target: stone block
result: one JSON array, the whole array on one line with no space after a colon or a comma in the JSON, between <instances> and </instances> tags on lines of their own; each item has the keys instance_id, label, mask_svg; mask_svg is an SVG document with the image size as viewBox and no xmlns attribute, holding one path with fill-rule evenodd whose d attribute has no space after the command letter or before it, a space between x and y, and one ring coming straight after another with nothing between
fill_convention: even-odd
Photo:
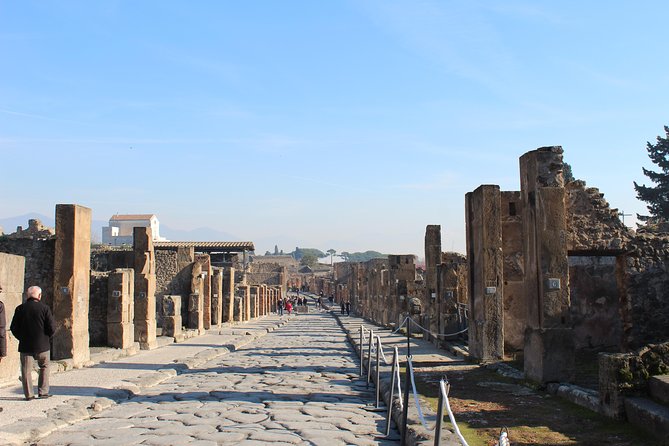
<instances>
[{"instance_id":1,"label":"stone block","mask_svg":"<svg viewBox=\"0 0 669 446\"><path fill-rule=\"evenodd\" d=\"M652 376L649 380L648 384L649 388L649 393L654 400L665 405L669 406L669 375L660 375L656 376Z\"/></svg>"},{"instance_id":2,"label":"stone block","mask_svg":"<svg viewBox=\"0 0 669 446\"><path fill-rule=\"evenodd\" d=\"M17 371L20 367L20 357L18 351L18 341L8 329L17 306L21 304L24 288L25 257L0 252L0 284L2 287L2 292L0 292L0 301L4 303L7 328L6 334L7 344L7 356L3 358L0 364L0 383L7 383L16 384Z\"/></svg>"},{"instance_id":3,"label":"stone block","mask_svg":"<svg viewBox=\"0 0 669 446\"><path fill-rule=\"evenodd\" d=\"M163 317L177 316L181 317L181 305L182 299L180 295L163 295L162 305Z\"/></svg>"},{"instance_id":4,"label":"stone block","mask_svg":"<svg viewBox=\"0 0 669 446\"><path fill-rule=\"evenodd\" d=\"M192 294L189 296L188 319L188 327L191 329L196 329L200 331L204 330L204 323L203 300L203 296L199 294Z\"/></svg>"},{"instance_id":5,"label":"stone block","mask_svg":"<svg viewBox=\"0 0 669 446\"><path fill-rule=\"evenodd\" d=\"M574 376L575 349L572 330L567 328L543 329L535 329L527 328L525 335L524 368L526 378L540 383L561 382L573 382Z\"/></svg>"},{"instance_id":6,"label":"stone block","mask_svg":"<svg viewBox=\"0 0 669 446\"><path fill-rule=\"evenodd\" d=\"M628 398L625 399L625 410L628 421L633 425L649 433L657 439L663 442L662 444L667 444L669 439L669 408L645 398Z\"/></svg>"},{"instance_id":7,"label":"stone block","mask_svg":"<svg viewBox=\"0 0 669 446\"><path fill-rule=\"evenodd\" d=\"M181 334L182 330L182 319L180 315L174 316L165 316L163 320L162 335L172 337L177 337Z\"/></svg>"},{"instance_id":8,"label":"stone block","mask_svg":"<svg viewBox=\"0 0 669 446\"><path fill-rule=\"evenodd\" d=\"M134 338L135 342L139 342L141 350L149 350L154 348L157 346L156 339L156 325L155 320L149 321L140 321L139 325L135 320L134 329Z\"/></svg>"},{"instance_id":9,"label":"stone block","mask_svg":"<svg viewBox=\"0 0 669 446\"><path fill-rule=\"evenodd\" d=\"M107 328L108 346L121 349L126 349L132 347L134 343L134 322L127 322L109 323L108 321Z\"/></svg>"}]
</instances>

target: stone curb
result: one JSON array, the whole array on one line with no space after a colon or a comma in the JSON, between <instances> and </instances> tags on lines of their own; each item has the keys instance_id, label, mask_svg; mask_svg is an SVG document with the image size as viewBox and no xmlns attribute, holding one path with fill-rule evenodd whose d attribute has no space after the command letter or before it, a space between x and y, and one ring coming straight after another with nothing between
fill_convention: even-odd
<instances>
[{"instance_id":1,"label":"stone curb","mask_svg":"<svg viewBox=\"0 0 669 446\"><path fill-rule=\"evenodd\" d=\"M133 378L126 379L123 384L112 389L104 389L98 392L95 397L78 397L47 411L47 418L30 417L2 427L0 431L0 446L12 446L37 441L60 429L90 418L96 414L113 406L141 394L143 390L155 386L180 374L198 367L203 364L240 348L264 336L268 333L286 325L292 318L285 318L265 328L246 329L243 334L235 334L245 337L221 347L207 348L180 362L175 362L174 367L168 367Z\"/></svg>"}]
</instances>

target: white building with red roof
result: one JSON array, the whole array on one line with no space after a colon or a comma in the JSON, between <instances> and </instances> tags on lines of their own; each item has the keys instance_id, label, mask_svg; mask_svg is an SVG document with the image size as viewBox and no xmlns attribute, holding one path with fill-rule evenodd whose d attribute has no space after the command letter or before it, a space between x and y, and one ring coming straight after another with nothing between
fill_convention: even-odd
<instances>
[{"instance_id":1,"label":"white building with red roof","mask_svg":"<svg viewBox=\"0 0 669 446\"><path fill-rule=\"evenodd\" d=\"M165 241L167 240L159 235L159 222L155 214L126 214L124 215L118 214L112 216L109 221L109 227L102 227L102 243L114 246L129 245L133 245L133 227L151 227L154 242L155 241Z\"/></svg>"}]
</instances>

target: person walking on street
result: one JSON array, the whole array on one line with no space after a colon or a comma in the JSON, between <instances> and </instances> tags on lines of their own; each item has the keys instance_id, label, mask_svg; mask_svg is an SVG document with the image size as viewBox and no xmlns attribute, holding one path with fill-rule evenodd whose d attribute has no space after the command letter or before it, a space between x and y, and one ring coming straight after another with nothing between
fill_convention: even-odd
<instances>
[{"instance_id":1,"label":"person walking on street","mask_svg":"<svg viewBox=\"0 0 669 446\"><path fill-rule=\"evenodd\" d=\"M340 306L341 314L344 315L345 313L345 304L343 300L342 300L340 304Z\"/></svg>"},{"instance_id":2,"label":"person walking on street","mask_svg":"<svg viewBox=\"0 0 669 446\"><path fill-rule=\"evenodd\" d=\"M288 313L288 315L291 315L293 306L292 305L291 301L289 299L286 304L286 309Z\"/></svg>"},{"instance_id":3,"label":"person walking on street","mask_svg":"<svg viewBox=\"0 0 669 446\"><path fill-rule=\"evenodd\" d=\"M351 305L350 300L347 300L345 304L346 315L349 316L350 316L350 309Z\"/></svg>"},{"instance_id":4,"label":"person walking on street","mask_svg":"<svg viewBox=\"0 0 669 446\"><path fill-rule=\"evenodd\" d=\"M40 398L50 398L49 389L50 345L50 340L55 331L55 325L52 313L49 307L41 302L42 294L41 288L37 286L30 286L27 291L27 300L16 308L10 327L11 332L18 339L21 364L21 379L26 400L34 399L32 379L33 360L37 361L39 368L38 393Z\"/></svg>"},{"instance_id":5,"label":"person walking on street","mask_svg":"<svg viewBox=\"0 0 669 446\"><path fill-rule=\"evenodd\" d=\"M277 303L277 307L278 313L281 317L283 315L283 311L284 307L283 299L280 298Z\"/></svg>"}]
</instances>

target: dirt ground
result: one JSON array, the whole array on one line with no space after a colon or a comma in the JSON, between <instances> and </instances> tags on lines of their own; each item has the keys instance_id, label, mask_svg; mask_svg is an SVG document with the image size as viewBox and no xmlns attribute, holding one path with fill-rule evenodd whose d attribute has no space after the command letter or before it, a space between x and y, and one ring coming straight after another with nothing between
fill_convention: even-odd
<instances>
[{"instance_id":1,"label":"dirt ground","mask_svg":"<svg viewBox=\"0 0 669 446\"><path fill-rule=\"evenodd\" d=\"M661 446L658 442L626 423L611 420L540 390L536 390L482 367L464 363L456 366L444 367L437 370L429 368L416 369L417 385L421 394L428 396L432 409L436 410L439 381L444 375L450 384L449 401L459 428L470 446L494 446L503 427L508 429L511 445L578 445L599 446L603 445L624 446ZM448 421L444 427L453 429Z\"/></svg>"}]
</instances>

